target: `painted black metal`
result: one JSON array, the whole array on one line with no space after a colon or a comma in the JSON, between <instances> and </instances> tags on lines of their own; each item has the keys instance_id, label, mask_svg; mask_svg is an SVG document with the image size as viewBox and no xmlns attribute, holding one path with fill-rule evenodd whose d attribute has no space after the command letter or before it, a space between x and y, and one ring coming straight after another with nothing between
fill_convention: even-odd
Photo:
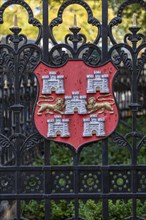
<instances>
[{"instance_id":1,"label":"painted black metal","mask_svg":"<svg viewBox=\"0 0 146 220\"><path fill-rule=\"evenodd\" d=\"M68 0L62 4L58 11L57 17L48 24L48 0L42 0L43 16L43 25L35 18L29 5L23 0L7 0L0 8L0 21L1 27L3 22L3 15L5 11L10 5L17 4L25 8L28 13L28 22L38 28L38 36L34 44L28 43L27 36L21 34L21 28L17 27L10 28L12 34L6 36L6 43L0 43L0 186L1 216L4 202L2 201L8 201L10 206L16 207L16 216L12 219L25 219L21 214L21 202L24 200L34 200L38 201L43 200L45 205L45 220L51 219L51 205L52 201L57 202L61 200L74 203L74 214L70 219L80 220L79 207L80 200L85 202L90 199L102 202L102 220L109 220L109 200L115 201L122 198L125 202L132 199L132 207L131 216L126 218L134 220L144 219L142 216L138 217L136 211L138 198L143 202L146 198L146 185L145 181L146 175L146 165L138 165L138 157L140 150L146 145L146 136L137 130L137 117L140 107L143 108L143 114L145 114L146 95L144 85L145 81L146 46L144 36L138 32L140 27L129 27L130 32L123 37L125 43L117 43L112 32L114 26L120 24L122 21L123 10L129 5L138 4L146 10L146 3L142 0L127 0L120 6L116 17L111 20L108 25L108 0L102 0L102 23L94 17L92 11L87 3L81 0ZM101 164L97 165L80 165L80 159L82 152L87 146L83 147L77 152L68 146L64 145L65 148L69 148L73 159L72 164L59 166L60 165L52 165L51 161L52 157L51 150L53 143L45 140L37 133L33 121L33 106L36 98L37 88L37 82L32 73L34 68L41 59L50 65L54 66L58 66L62 65L70 59L83 59L85 63L92 66L96 66L110 59L120 71L115 80L115 92L121 115L121 118L129 114L132 116L132 126L126 126L131 131L124 134L126 135L115 132L107 139L101 143L102 149L102 155ZM70 33L64 37L65 43L58 43L53 34L53 28L59 25L63 22L62 17L64 10L70 5L79 4L87 11L88 17L88 23L97 28L97 35L93 43L88 43L86 36L82 34L80 27L74 27L70 28ZM109 164L109 142L117 147L124 147L130 155L131 161L131 165L113 165ZM43 157L43 165L33 164L40 155ZM125 106L121 103L121 98L123 94L131 100L128 99ZM48 44L49 40L52 42L53 48L49 51ZM43 38L43 49L38 45ZM113 45L109 50L108 43L109 39ZM123 183L118 183L119 178ZM102 47L100 46L100 39L102 42ZM142 55L139 58L140 51ZM124 83L120 82L121 78ZM64 184L60 183L64 180Z\"/></svg>"}]
</instances>

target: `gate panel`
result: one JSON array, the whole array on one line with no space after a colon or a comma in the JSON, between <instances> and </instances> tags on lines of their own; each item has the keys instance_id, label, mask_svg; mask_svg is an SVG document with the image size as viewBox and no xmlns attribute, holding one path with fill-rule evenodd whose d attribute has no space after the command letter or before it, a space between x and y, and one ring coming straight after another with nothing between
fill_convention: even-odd
<instances>
[{"instance_id":1,"label":"gate panel","mask_svg":"<svg viewBox=\"0 0 146 220\"><path fill-rule=\"evenodd\" d=\"M52 219L85 220L97 219L110 220L116 219L139 220L145 219L146 182L145 161L141 155L145 153L146 138L145 133L145 101L146 49L145 38L136 22L136 15L133 16L133 25L129 28L128 33L123 36L123 41L118 44L113 33L113 29L122 22L124 12L127 7L137 5L145 11L146 3L142 0L127 0L122 2L118 9L117 16L108 22L108 5L110 1L102 0L102 22L95 17L88 1L76 0L68 0L62 3L58 11L57 17L48 23L49 9L49 4L47 0L42 0L43 18L43 23L36 19L27 1L21 0L8 0L0 5L0 24L3 28L3 16L8 7L15 5L20 5L27 11L29 23L38 29L38 34L34 43L29 43L27 36L21 34L21 27L18 27L16 16L14 27L10 28L11 34L7 35L0 45L0 220L6 220L10 219L17 220L31 219L44 220ZM33 110L38 90L38 83L32 72L41 60L54 67L59 67L63 65L69 60L79 60L83 60L87 65L97 67L111 59L118 71L113 86L120 114L120 121L116 131L103 141L87 144L75 151L70 145L46 140L37 132L33 120ZM96 28L96 36L93 42L89 42L76 23L76 17L74 17L74 26L70 28L69 32L64 38L64 42L58 43L53 33L54 28L63 23L63 15L68 7L78 5L87 11L88 23ZM48 48L51 41L52 49ZM142 119L138 116L142 115Z\"/></svg>"}]
</instances>

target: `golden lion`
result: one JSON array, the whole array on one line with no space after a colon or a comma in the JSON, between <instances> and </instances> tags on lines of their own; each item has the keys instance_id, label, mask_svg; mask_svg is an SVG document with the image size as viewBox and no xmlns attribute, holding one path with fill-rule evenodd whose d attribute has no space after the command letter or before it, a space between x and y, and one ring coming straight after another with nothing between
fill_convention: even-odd
<instances>
[{"instance_id":1,"label":"golden lion","mask_svg":"<svg viewBox=\"0 0 146 220\"><path fill-rule=\"evenodd\" d=\"M94 112L100 109L103 111L99 112L100 115L102 113L106 110L110 111L111 114L115 113L113 111L113 109L111 105L113 105L115 103L113 99L110 99L110 101L113 101L111 103L106 101L107 102L97 102L98 98L97 99L94 97L90 97L87 101L87 109L89 114ZM105 100L104 98L102 99L99 100L101 101Z\"/></svg>"},{"instance_id":2,"label":"golden lion","mask_svg":"<svg viewBox=\"0 0 146 220\"><path fill-rule=\"evenodd\" d=\"M64 99L59 97L60 98L56 98L55 103L51 104L46 102L50 102L50 100L39 100L37 104L40 108L39 107L37 115L42 115L42 112L45 111L47 112L44 114L55 114L53 112L58 112L58 113L63 114L63 112L62 111L65 106L65 102ZM42 103L42 104L39 103L43 102ZM54 111L52 112L51 111L51 110Z\"/></svg>"}]
</instances>

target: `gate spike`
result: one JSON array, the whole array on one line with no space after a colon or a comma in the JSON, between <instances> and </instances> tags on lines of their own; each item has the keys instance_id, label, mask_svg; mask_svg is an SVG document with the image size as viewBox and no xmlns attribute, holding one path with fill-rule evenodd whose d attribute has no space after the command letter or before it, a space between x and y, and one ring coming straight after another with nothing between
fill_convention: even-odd
<instances>
[{"instance_id":1,"label":"gate spike","mask_svg":"<svg viewBox=\"0 0 146 220\"><path fill-rule=\"evenodd\" d=\"M14 27L18 27L18 18L16 14L14 16Z\"/></svg>"},{"instance_id":2,"label":"gate spike","mask_svg":"<svg viewBox=\"0 0 146 220\"><path fill-rule=\"evenodd\" d=\"M132 19L133 27L137 27L137 15L138 14L134 13Z\"/></svg>"},{"instance_id":3,"label":"gate spike","mask_svg":"<svg viewBox=\"0 0 146 220\"><path fill-rule=\"evenodd\" d=\"M77 18L75 13L74 16L74 27L77 27Z\"/></svg>"}]
</instances>

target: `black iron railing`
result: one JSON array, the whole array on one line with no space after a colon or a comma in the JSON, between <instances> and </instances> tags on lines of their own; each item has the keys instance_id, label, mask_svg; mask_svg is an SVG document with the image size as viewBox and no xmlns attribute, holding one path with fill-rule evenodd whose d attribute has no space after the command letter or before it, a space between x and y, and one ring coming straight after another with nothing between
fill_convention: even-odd
<instances>
[{"instance_id":1,"label":"black iron railing","mask_svg":"<svg viewBox=\"0 0 146 220\"><path fill-rule=\"evenodd\" d=\"M142 0L125 0L120 6L116 16L108 24L108 0L102 0L102 24L98 19L94 17L91 9L88 4L88 1L76 0L66 0L59 8L57 17L48 24L48 0L42 0L43 16L43 25L34 17L33 12L25 0L8 0L0 6L0 25L2 28L3 22L3 15L8 7L13 4L20 5L28 11L28 20L30 24L38 28L38 36L34 43L29 43L27 37L21 34L21 27L14 26L11 30L11 34L6 37L6 42L0 44L0 199L1 203L0 210L1 214L0 219L6 218L15 220L35 218L39 216L28 216L27 204L34 202L35 206L42 207L42 219L46 220L51 219L59 220L59 217L53 217L54 207L64 202L66 207L64 214L64 219L89 219L81 210L83 206L92 200L93 204L101 207L100 216L94 219L112 220L110 207L111 203L115 203L120 200L127 205L128 201L130 205L130 214L123 215L123 219L132 220L145 219L144 213L138 213L139 200L142 205L146 199L146 184L145 180L146 176L146 165L139 160L139 158L144 149L146 142L146 138L143 127L145 126L145 114L146 92L145 88L146 74L146 45L144 36L140 32L140 28L134 25L134 27L129 27L129 33L123 36L123 42L117 43L112 31L114 27L122 22L123 11L130 5L139 4L142 9L146 10L146 2ZM120 116L119 126L122 126L122 130L118 128L109 138L94 144L87 144L75 152L70 146L64 144L56 144L45 140L36 131L33 120L33 109L36 98L38 85L36 80L33 74L33 70L39 62L41 60L52 66L56 67L62 65L70 59L81 59L87 64L93 66L97 66L111 59L118 70L113 86L119 110ZM65 43L58 43L53 34L53 29L63 22L62 17L65 9L69 6L75 4L79 5L86 10L88 18L88 23L96 27L97 33L95 40L91 43L88 42L80 27L71 27L68 35L64 36ZM130 124L124 121L125 117L131 118ZM71 210L67 217L66 212L68 205ZM48 47L50 40L53 46L50 51ZM43 49L39 45L41 39L43 40ZM122 161L117 157L122 154L123 156ZM109 50L108 41L113 45ZM143 115L142 121L136 116ZM139 127L139 121L143 124ZM100 43L102 40L102 48Z\"/></svg>"}]
</instances>

